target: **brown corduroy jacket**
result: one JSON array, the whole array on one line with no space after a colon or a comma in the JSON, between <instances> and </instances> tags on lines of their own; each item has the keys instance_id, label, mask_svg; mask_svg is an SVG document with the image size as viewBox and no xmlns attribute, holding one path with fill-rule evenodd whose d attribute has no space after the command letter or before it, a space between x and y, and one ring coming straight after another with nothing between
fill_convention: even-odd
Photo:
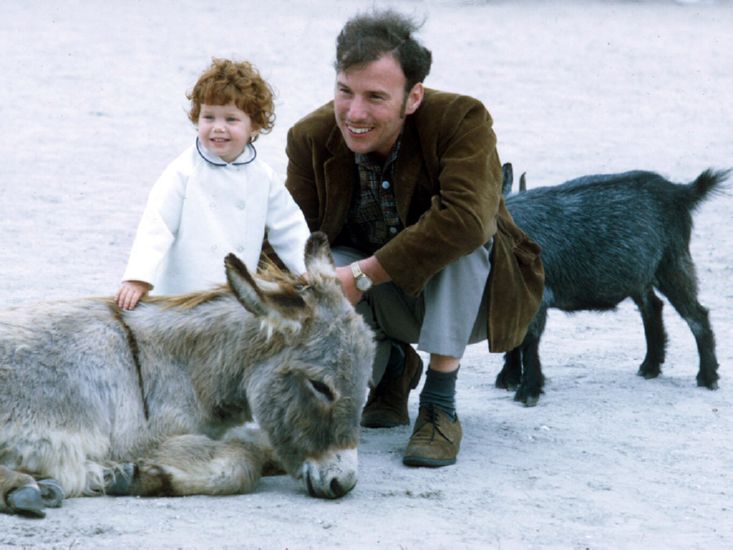
<instances>
[{"instance_id":1,"label":"brown corduroy jacket","mask_svg":"<svg viewBox=\"0 0 733 550\"><path fill-rule=\"evenodd\" d=\"M491 116L480 101L470 97L426 89L423 101L417 111L406 118L399 154L396 162L394 187L398 212L405 229L374 254L397 286L412 295L418 294L432 275L450 263L494 238L489 291L488 333L490 350L494 352L508 351L520 344L541 300L544 278L538 247L514 224L501 195L501 170ZM335 122L333 104L329 102L296 123L288 132L287 151L288 158L287 187L303 211L311 231L322 230L333 244L344 227L351 201L356 173L354 154L347 147Z\"/></svg>"}]
</instances>

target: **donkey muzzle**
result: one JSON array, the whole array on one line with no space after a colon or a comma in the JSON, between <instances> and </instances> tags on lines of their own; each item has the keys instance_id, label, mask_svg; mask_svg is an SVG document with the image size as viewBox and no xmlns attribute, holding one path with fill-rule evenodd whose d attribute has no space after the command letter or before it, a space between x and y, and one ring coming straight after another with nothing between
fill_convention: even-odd
<instances>
[{"instance_id":1,"label":"donkey muzzle","mask_svg":"<svg viewBox=\"0 0 733 550\"><path fill-rule=\"evenodd\" d=\"M302 466L301 477L310 496L321 498L335 499L344 496L356 485L357 479L358 454L356 449L341 449L328 452L317 459L307 459Z\"/></svg>"}]
</instances>

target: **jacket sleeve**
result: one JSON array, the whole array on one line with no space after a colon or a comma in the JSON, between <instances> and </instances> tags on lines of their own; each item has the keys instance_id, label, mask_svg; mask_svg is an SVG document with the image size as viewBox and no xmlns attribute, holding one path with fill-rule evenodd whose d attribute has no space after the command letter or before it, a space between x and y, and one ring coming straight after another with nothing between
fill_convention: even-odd
<instances>
[{"instance_id":1,"label":"jacket sleeve","mask_svg":"<svg viewBox=\"0 0 733 550\"><path fill-rule=\"evenodd\" d=\"M122 279L124 281L134 280L146 282L153 285L159 268L174 240L178 230L185 191L186 176L178 171L171 165L166 169L153 186L150 193L141 219L138 226L131 250L127 266Z\"/></svg>"},{"instance_id":2,"label":"jacket sleeve","mask_svg":"<svg viewBox=\"0 0 733 550\"><path fill-rule=\"evenodd\" d=\"M300 131L297 125L288 130L286 152L288 159L286 185L287 189L301 210L310 230L315 231L319 229L322 221L320 212L318 190L314 168L309 161L312 157L310 139Z\"/></svg>"},{"instance_id":3,"label":"jacket sleeve","mask_svg":"<svg viewBox=\"0 0 733 550\"><path fill-rule=\"evenodd\" d=\"M457 95L440 113L433 113L418 131L437 136L433 150L426 150L426 144L422 143L423 150L432 180L437 180L437 188L426 192L431 194L429 208L375 254L381 264L397 285L410 294L419 294L431 276L453 261L483 245L497 232L496 217L501 199L501 167L496 148L496 139L492 126L491 116L479 101ZM438 157L434 162L430 155Z\"/></svg>"}]
</instances>

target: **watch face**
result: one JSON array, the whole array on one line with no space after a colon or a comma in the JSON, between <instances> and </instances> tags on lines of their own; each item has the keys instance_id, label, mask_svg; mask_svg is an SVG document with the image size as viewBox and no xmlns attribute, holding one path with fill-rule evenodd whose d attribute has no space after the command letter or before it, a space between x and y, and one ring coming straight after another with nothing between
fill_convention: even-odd
<instances>
[{"instance_id":1,"label":"watch face","mask_svg":"<svg viewBox=\"0 0 733 550\"><path fill-rule=\"evenodd\" d=\"M364 292L368 290L372 285L370 280L366 276L362 275L356 281L356 288L362 292Z\"/></svg>"}]
</instances>

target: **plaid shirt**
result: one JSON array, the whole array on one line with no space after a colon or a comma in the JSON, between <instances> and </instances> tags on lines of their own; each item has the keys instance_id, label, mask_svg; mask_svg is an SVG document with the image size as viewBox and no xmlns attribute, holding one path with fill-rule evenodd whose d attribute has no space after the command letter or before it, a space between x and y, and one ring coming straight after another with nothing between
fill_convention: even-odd
<instances>
[{"instance_id":1,"label":"plaid shirt","mask_svg":"<svg viewBox=\"0 0 733 550\"><path fill-rule=\"evenodd\" d=\"M394 165L399 152L400 142L399 140L384 164L379 163L372 155L354 154L357 168L358 180L354 191L345 229L345 234L350 245L370 254L380 248L401 231L404 227L398 216L394 191Z\"/></svg>"}]
</instances>

